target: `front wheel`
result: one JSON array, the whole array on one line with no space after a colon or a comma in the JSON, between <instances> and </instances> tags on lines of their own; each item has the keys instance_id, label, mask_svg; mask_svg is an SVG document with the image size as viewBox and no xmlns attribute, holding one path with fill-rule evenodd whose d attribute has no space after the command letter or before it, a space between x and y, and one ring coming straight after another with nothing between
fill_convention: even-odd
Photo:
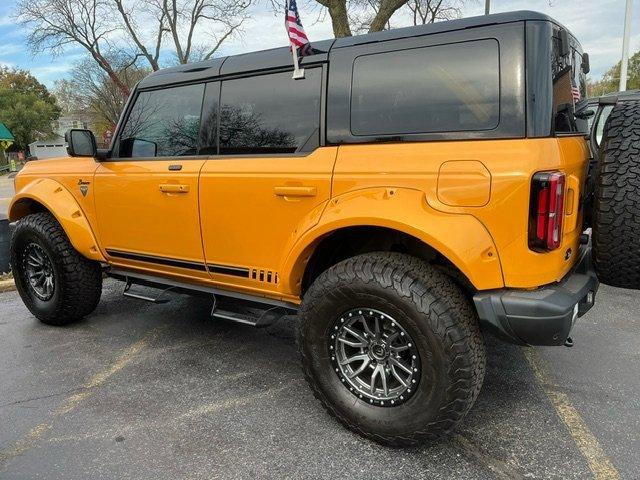
<instances>
[{"instance_id":1,"label":"front wheel","mask_svg":"<svg viewBox=\"0 0 640 480\"><path fill-rule=\"evenodd\" d=\"M458 286L447 276L419 259L405 255L385 252L362 255L343 261L321 274L306 293L300 313L299 345L305 375L314 393L329 412L350 429L375 441L394 446L410 445L448 433L471 407L480 390L484 374L485 356L484 344L472 306Z\"/></svg>"},{"instance_id":2,"label":"front wheel","mask_svg":"<svg viewBox=\"0 0 640 480\"><path fill-rule=\"evenodd\" d=\"M100 299L102 286L102 275L99 263L85 258L74 249L58 221L48 211L29 215L17 222L11 241L11 266L16 287L23 301L32 314L44 323L52 325L65 325L86 316L95 309Z\"/></svg>"}]
</instances>

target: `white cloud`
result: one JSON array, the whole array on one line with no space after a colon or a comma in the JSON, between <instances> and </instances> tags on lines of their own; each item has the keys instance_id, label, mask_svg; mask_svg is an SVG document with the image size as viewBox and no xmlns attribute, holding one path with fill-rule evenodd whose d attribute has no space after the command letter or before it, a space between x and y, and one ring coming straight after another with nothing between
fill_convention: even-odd
<instances>
[{"instance_id":1,"label":"white cloud","mask_svg":"<svg viewBox=\"0 0 640 480\"><path fill-rule=\"evenodd\" d=\"M0 56L6 56L13 55L25 52L25 48L24 45L15 43L4 43L0 45Z\"/></svg>"}]
</instances>

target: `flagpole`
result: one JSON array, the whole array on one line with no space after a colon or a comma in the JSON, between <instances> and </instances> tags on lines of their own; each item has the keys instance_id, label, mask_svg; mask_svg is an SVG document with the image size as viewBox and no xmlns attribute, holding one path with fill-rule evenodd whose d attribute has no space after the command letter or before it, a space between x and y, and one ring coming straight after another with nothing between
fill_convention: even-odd
<instances>
[{"instance_id":1,"label":"flagpole","mask_svg":"<svg viewBox=\"0 0 640 480\"><path fill-rule=\"evenodd\" d=\"M294 67L294 71L292 77L294 79L303 79L304 77L304 69L301 69L299 66L298 51L298 47L292 44L291 43L291 48L293 59Z\"/></svg>"},{"instance_id":2,"label":"flagpole","mask_svg":"<svg viewBox=\"0 0 640 480\"><path fill-rule=\"evenodd\" d=\"M628 66L629 44L631 22L632 6L632 0L626 0L625 19L623 37L623 41L621 65L619 84L619 91L625 91L627 88L627 74Z\"/></svg>"}]
</instances>

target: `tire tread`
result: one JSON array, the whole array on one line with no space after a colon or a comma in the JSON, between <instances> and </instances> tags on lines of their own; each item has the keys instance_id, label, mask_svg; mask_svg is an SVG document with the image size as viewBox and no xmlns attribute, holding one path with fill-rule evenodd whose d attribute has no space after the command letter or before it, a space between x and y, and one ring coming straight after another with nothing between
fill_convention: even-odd
<instances>
[{"instance_id":1,"label":"tire tread","mask_svg":"<svg viewBox=\"0 0 640 480\"><path fill-rule=\"evenodd\" d=\"M602 144L597 165L596 178L595 207L593 227L593 252L594 264L599 280L605 284L625 288L640 289L640 101L618 103L612 110L606 122Z\"/></svg>"},{"instance_id":2,"label":"tire tread","mask_svg":"<svg viewBox=\"0 0 640 480\"><path fill-rule=\"evenodd\" d=\"M303 320L298 332L298 347L311 340L305 337L304 318L324 298L329 295L339 280L347 282L355 278L365 283L375 282L397 295L413 302L450 353L448 372L450 380L446 394L447 402L441 406L436 418L419 429L400 436L388 436L363 430L360 425L338 411L333 407L315 381L309 366L312 359L306 358L304 348L299 348L302 359L303 372L315 396L331 415L347 427L364 437L391 446L413 446L425 440L432 440L450 432L454 427L468 412L480 392L485 371L485 347L475 313L468 299L452 279L420 259L399 253L378 252L356 256L337 264L319 276L305 295L300 314Z\"/></svg>"},{"instance_id":3,"label":"tire tread","mask_svg":"<svg viewBox=\"0 0 640 480\"><path fill-rule=\"evenodd\" d=\"M73 247L59 222L47 211L28 215L18 222L12 234L11 247L11 258L12 270L15 276L19 277L20 265L20 257L15 247L15 242L22 234L30 231L36 233L48 242L48 246L54 254L54 261L59 269L61 296L53 311L45 314L36 308L29 294L23 290L27 287L17 278L16 284L23 300L31 312L44 323L55 325L64 325L79 320L93 311L99 303L102 287L102 275L99 263L85 258Z\"/></svg>"}]
</instances>

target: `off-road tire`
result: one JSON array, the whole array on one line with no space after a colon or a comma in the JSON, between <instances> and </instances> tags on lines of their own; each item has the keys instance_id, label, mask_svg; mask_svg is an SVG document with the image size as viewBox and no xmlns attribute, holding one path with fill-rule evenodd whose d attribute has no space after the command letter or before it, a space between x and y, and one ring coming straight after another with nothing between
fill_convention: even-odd
<instances>
[{"instance_id":1,"label":"off-road tire","mask_svg":"<svg viewBox=\"0 0 640 480\"><path fill-rule=\"evenodd\" d=\"M606 123L596 171L596 182L593 229L593 256L595 269L601 283L624 288L640 289L640 101L618 103L611 112Z\"/></svg>"},{"instance_id":2,"label":"off-road tire","mask_svg":"<svg viewBox=\"0 0 640 480\"><path fill-rule=\"evenodd\" d=\"M381 252L360 255L346 260L330 268L319 276L305 293L299 316L298 344L305 376L313 392L330 414L351 430L369 439L391 446L410 446L448 434L469 410L480 392L485 370L485 348L476 315L468 298L450 277L420 259L397 253ZM389 312L415 341L422 359L422 366L417 389L408 400L397 406L373 406L351 393L332 368L327 348L331 341L332 321L350 309L362 307Z\"/></svg>"},{"instance_id":3,"label":"off-road tire","mask_svg":"<svg viewBox=\"0 0 640 480\"><path fill-rule=\"evenodd\" d=\"M100 264L84 257L74 249L58 221L47 211L26 216L17 222L11 238L11 265L16 287L23 301L31 313L43 323L58 326L65 325L80 319L94 311L100 299L102 287L102 274ZM27 246L35 244L47 254L52 266L54 286L51 298L44 301L35 294L26 277L25 254Z\"/></svg>"}]
</instances>

